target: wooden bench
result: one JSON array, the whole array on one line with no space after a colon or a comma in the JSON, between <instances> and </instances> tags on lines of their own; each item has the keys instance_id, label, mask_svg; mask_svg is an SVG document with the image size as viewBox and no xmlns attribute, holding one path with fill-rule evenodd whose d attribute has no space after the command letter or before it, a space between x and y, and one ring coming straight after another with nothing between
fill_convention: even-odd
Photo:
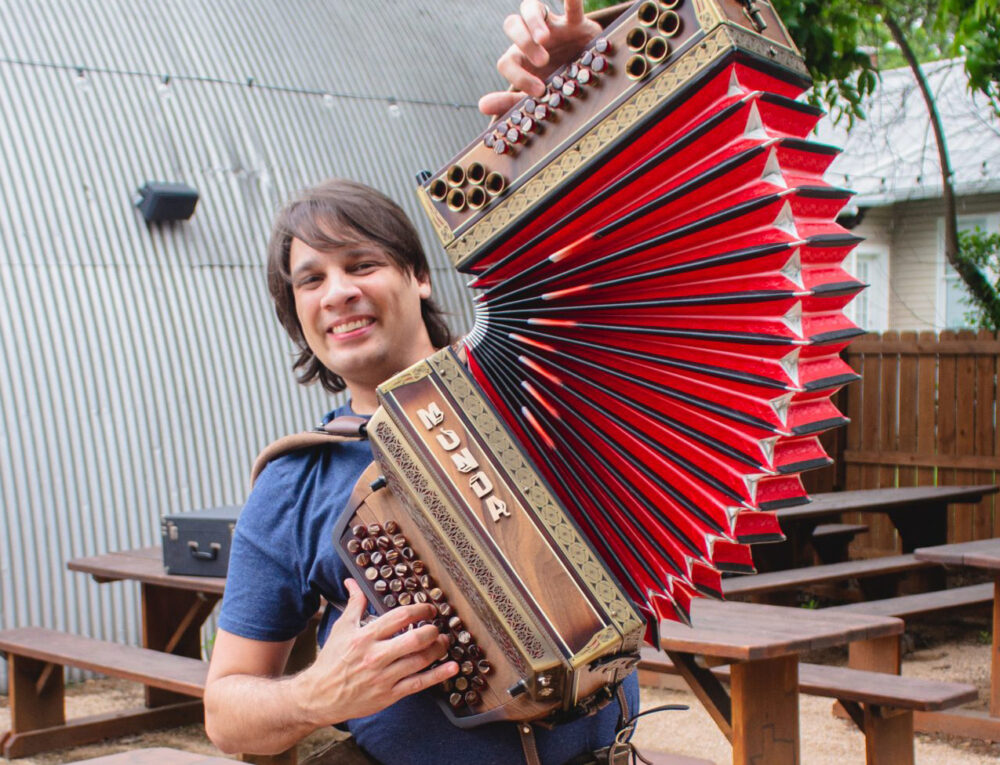
<instances>
[{"instance_id":1,"label":"wooden bench","mask_svg":"<svg viewBox=\"0 0 1000 765\"><path fill-rule=\"evenodd\" d=\"M829 564L847 561L848 556L848 547L856 536L867 531L869 527L865 524L835 523L817 525L812 532L810 541L820 564Z\"/></svg>"},{"instance_id":2,"label":"wooden bench","mask_svg":"<svg viewBox=\"0 0 1000 765\"><path fill-rule=\"evenodd\" d=\"M950 708L977 699L977 689L972 685L927 680L856 669L800 663L798 667L799 691L806 694L836 698L866 737L866 764L871 765L910 765L914 764L913 729L913 711L935 711ZM640 684L656 686L662 674L680 674L666 655L648 647L642 649L639 670ZM729 666L712 668L712 673L726 682L729 678Z\"/></svg>"},{"instance_id":3,"label":"wooden bench","mask_svg":"<svg viewBox=\"0 0 1000 765\"><path fill-rule=\"evenodd\" d=\"M225 758L201 754L163 747L132 750L80 761L75 761L72 765L233 765L233 760Z\"/></svg>"},{"instance_id":4,"label":"wooden bench","mask_svg":"<svg viewBox=\"0 0 1000 765\"><path fill-rule=\"evenodd\" d=\"M980 584L871 601L829 607L823 611L857 613L880 616L891 616L905 619L917 616L991 604L994 596L993 583ZM901 672L901 647L898 635L885 638L854 641L849 646L848 665L852 668L897 674Z\"/></svg>"},{"instance_id":5,"label":"wooden bench","mask_svg":"<svg viewBox=\"0 0 1000 765\"><path fill-rule=\"evenodd\" d=\"M202 660L91 638L39 627L26 627L0 631L0 652L7 655L8 665L11 730L0 738L0 752L8 759L119 737L143 730L203 722L203 709L200 701L182 702L161 707L95 715L66 722L63 667L70 666L132 681L201 699L209 665ZM232 761L168 749L146 749L103 757L88 762L103 765L195 765ZM644 750L640 752L654 765L713 765L710 760ZM243 761L262 763L295 762L294 748L283 754L271 756L243 755Z\"/></svg>"},{"instance_id":6,"label":"wooden bench","mask_svg":"<svg viewBox=\"0 0 1000 765\"><path fill-rule=\"evenodd\" d=\"M925 614L990 604L993 600L993 583L985 583L878 600L861 602L831 607L825 610L843 611L873 615L892 616L904 619Z\"/></svg>"},{"instance_id":7,"label":"wooden bench","mask_svg":"<svg viewBox=\"0 0 1000 765\"><path fill-rule=\"evenodd\" d=\"M797 568L723 579L723 593L728 598L736 596L757 596L769 593L804 588L809 586L852 579L865 580L895 577L908 572L931 568L933 564L918 560L911 554L900 555ZM871 593L881 587L867 587L865 593Z\"/></svg>"},{"instance_id":8,"label":"wooden bench","mask_svg":"<svg viewBox=\"0 0 1000 765\"><path fill-rule=\"evenodd\" d=\"M130 734L138 731L200 722L204 718L201 702L208 666L204 661L143 648L104 641L39 627L26 627L0 631L0 652L7 654L8 664L11 729L0 741L0 751L8 759ZM194 698L157 707L96 715L67 722L65 715L63 666L71 666L137 682Z\"/></svg>"}]
</instances>

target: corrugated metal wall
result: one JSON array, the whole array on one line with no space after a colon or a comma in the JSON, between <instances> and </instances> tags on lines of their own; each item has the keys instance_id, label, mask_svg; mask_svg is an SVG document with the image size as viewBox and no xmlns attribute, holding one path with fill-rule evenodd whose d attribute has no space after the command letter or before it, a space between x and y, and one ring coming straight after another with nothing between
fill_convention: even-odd
<instances>
[{"instance_id":1,"label":"corrugated metal wall","mask_svg":"<svg viewBox=\"0 0 1000 765\"><path fill-rule=\"evenodd\" d=\"M43 625L138 644L137 586L125 584L98 585L64 567L74 557L158 542L161 515L244 500L251 457L270 439L313 423L333 402L320 390L295 386L290 371L290 346L277 328L264 287L263 255L273 210L294 190L330 175L350 176L385 190L411 213L432 253L437 296L454 311L458 330L469 327L466 289L447 264L412 195L414 171L439 166L483 124L474 104L483 90L500 84L492 66L504 44L501 19L517 5L513 0L481 0L473 5L449 0L180 0L162 3L17 0L0 4L0 392L0 495L3 523L0 551L0 626ZM133 206L136 189L146 180L182 181L199 189L201 200L191 221L149 228Z\"/></svg>"}]
</instances>

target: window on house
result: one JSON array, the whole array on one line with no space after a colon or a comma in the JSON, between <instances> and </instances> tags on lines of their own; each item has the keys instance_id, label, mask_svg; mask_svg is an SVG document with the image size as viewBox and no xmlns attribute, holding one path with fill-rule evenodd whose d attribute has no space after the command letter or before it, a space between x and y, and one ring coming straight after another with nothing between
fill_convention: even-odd
<instances>
[{"instance_id":1,"label":"window on house","mask_svg":"<svg viewBox=\"0 0 1000 765\"><path fill-rule=\"evenodd\" d=\"M847 307L846 312L849 318L861 328L871 332L885 332L888 328L888 252L884 250L870 249L863 246L853 252L844 263L844 267L859 280L869 286L855 297Z\"/></svg>"}]
</instances>

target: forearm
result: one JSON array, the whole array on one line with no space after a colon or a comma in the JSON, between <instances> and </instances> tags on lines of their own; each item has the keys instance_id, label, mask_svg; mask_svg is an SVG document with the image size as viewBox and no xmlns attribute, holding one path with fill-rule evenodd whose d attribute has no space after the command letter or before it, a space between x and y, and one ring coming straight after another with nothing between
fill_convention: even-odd
<instances>
[{"instance_id":1,"label":"forearm","mask_svg":"<svg viewBox=\"0 0 1000 765\"><path fill-rule=\"evenodd\" d=\"M234 674L216 679L207 685L204 699L206 732L215 745L225 753L275 754L286 750L321 726L310 717L302 701L301 683L298 676L274 678L242 674Z\"/></svg>"}]
</instances>

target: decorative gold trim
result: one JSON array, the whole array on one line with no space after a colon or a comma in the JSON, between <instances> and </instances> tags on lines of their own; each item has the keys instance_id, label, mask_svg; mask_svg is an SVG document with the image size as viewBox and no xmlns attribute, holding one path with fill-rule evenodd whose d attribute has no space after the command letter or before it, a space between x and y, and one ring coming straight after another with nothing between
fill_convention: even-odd
<instances>
[{"instance_id":1,"label":"decorative gold trim","mask_svg":"<svg viewBox=\"0 0 1000 765\"><path fill-rule=\"evenodd\" d=\"M437 482L421 466L422 460L408 442L391 412L384 408L371 419L368 430L380 466L394 494L410 506L412 519L432 546L438 559L470 600L478 600L487 607L477 613L497 644L523 676L554 670L563 664L563 654L547 634L533 627L534 622L522 598L508 587L502 577L486 574L496 569L481 557L481 549Z\"/></svg>"},{"instance_id":2,"label":"decorative gold trim","mask_svg":"<svg viewBox=\"0 0 1000 765\"><path fill-rule=\"evenodd\" d=\"M420 361L392 377L377 387L377 392L384 395L399 387L403 386L422 379L432 374L433 372L426 359Z\"/></svg>"},{"instance_id":3,"label":"decorative gold trim","mask_svg":"<svg viewBox=\"0 0 1000 765\"><path fill-rule=\"evenodd\" d=\"M455 267L460 267L469 256L535 206L538 202L590 160L609 143L621 135L694 77L701 70L709 65L725 51L733 48L733 41L725 26L719 26L702 40L695 43L691 50L621 105L514 193L481 218L472 228L445 247Z\"/></svg>"},{"instance_id":4,"label":"decorative gold trim","mask_svg":"<svg viewBox=\"0 0 1000 765\"><path fill-rule=\"evenodd\" d=\"M607 572L604 565L591 549L515 443L502 423L471 380L467 372L450 350L444 349L426 360L438 375L441 382L460 405L464 414L513 480L517 488L526 498L547 530L559 544L587 587L596 598L621 636L643 628L643 620L616 582Z\"/></svg>"},{"instance_id":5,"label":"decorative gold trim","mask_svg":"<svg viewBox=\"0 0 1000 765\"><path fill-rule=\"evenodd\" d=\"M707 32L725 20L723 15L716 2L709 2L706 0L693 0L696 17L703 30Z\"/></svg>"},{"instance_id":6,"label":"decorative gold trim","mask_svg":"<svg viewBox=\"0 0 1000 765\"><path fill-rule=\"evenodd\" d=\"M454 234L449 226L443 217L434 205L427 192L421 185L416 188L416 194L439 238L443 245L447 247L451 243L454 238Z\"/></svg>"}]
</instances>

